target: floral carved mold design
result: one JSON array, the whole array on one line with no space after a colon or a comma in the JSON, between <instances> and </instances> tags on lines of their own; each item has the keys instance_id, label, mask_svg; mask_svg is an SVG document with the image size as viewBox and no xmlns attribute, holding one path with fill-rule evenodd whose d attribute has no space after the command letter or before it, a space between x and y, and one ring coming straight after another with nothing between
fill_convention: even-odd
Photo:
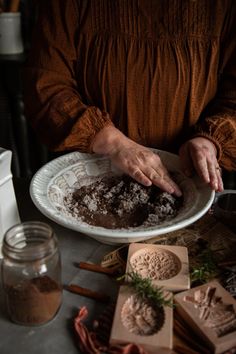
<instances>
[{"instance_id":1,"label":"floral carved mold design","mask_svg":"<svg viewBox=\"0 0 236 354\"><path fill-rule=\"evenodd\" d=\"M177 275L181 268L181 263L178 257L174 253L164 249L153 250L148 248L144 248L134 253L130 260L130 264L133 270L138 273L141 277L145 278L147 277L153 280L166 280L171 278Z\"/></svg>"},{"instance_id":2,"label":"floral carved mold design","mask_svg":"<svg viewBox=\"0 0 236 354\"><path fill-rule=\"evenodd\" d=\"M160 331L164 324L165 320L165 315L163 307L154 308L149 302L144 300L136 295L131 295L125 302L122 308L121 313L121 321L124 326L128 331L137 335L143 336L148 335L152 335Z\"/></svg>"}]
</instances>

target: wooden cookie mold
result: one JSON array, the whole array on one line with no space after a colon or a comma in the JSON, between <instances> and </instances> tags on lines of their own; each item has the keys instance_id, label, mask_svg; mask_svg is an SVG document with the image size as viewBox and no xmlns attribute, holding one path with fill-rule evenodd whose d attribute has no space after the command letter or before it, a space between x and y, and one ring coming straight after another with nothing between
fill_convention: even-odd
<instances>
[{"instance_id":1,"label":"wooden cookie mold","mask_svg":"<svg viewBox=\"0 0 236 354\"><path fill-rule=\"evenodd\" d=\"M170 307L161 307L155 316L145 302L140 303L133 290L128 286L124 285L120 287L114 317L110 338L110 344L120 344L135 343L142 346L145 349L151 354L164 354L171 353L173 330L173 309Z\"/></svg>"},{"instance_id":2,"label":"wooden cookie mold","mask_svg":"<svg viewBox=\"0 0 236 354\"><path fill-rule=\"evenodd\" d=\"M194 330L203 338L211 349L216 354L221 353L235 346L236 346L236 300L216 281L212 281L201 286L193 288L175 295L174 300L176 304L176 310L180 315L191 327Z\"/></svg>"},{"instance_id":3,"label":"wooden cookie mold","mask_svg":"<svg viewBox=\"0 0 236 354\"><path fill-rule=\"evenodd\" d=\"M189 289L190 285L189 269L188 252L186 247L148 244L138 243L131 243L129 247L127 260L126 273L134 271L145 278L150 278L153 285L162 287L167 290L174 292Z\"/></svg>"}]
</instances>

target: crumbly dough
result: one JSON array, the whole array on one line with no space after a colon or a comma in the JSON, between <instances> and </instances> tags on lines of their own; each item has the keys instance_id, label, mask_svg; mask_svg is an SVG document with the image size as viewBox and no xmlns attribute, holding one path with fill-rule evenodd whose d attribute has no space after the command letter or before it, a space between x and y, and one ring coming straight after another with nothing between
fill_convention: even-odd
<instances>
[{"instance_id":1,"label":"crumbly dough","mask_svg":"<svg viewBox=\"0 0 236 354\"><path fill-rule=\"evenodd\" d=\"M121 176L114 176L106 177L87 186L83 186L64 198L64 203L70 216L77 218L91 225L114 229L120 228L147 227L157 225L166 220L174 218L182 204L182 198L178 198L168 193L161 191L158 187L154 186L146 187L138 183L126 175Z\"/></svg>"}]
</instances>

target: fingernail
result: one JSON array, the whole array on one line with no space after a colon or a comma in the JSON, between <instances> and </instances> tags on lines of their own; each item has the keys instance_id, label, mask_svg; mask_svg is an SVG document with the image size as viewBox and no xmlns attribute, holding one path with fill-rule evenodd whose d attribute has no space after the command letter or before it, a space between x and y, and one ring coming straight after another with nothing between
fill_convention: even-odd
<instances>
[{"instance_id":1,"label":"fingernail","mask_svg":"<svg viewBox=\"0 0 236 354\"><path fill-rule=\"evenodd\" d=\"M169 190L167 192L171 194L175 193L175 190L171 187L167 189Z\"/></svg>"},{"instance_id":2,"label":"fingernail","mask_svg":"<svg viewBox=\"0 0 236 354\"><path fill-rule=\"evenodd\" d=\"M177 197L181 197L182 196L182 192L179 190L178 189L175 193Z\"/></svg>"},{"instance_id":3,"label":"fingernail","mask_svg":"<svg viewBox=\"0 0 236 354\"><path fill-rule=\"evenodd\" d=\"M152 181L149 180L148 182L147 180L143 182L144 185L148 187L152 185Z\"/></svg>"}]
</instances>

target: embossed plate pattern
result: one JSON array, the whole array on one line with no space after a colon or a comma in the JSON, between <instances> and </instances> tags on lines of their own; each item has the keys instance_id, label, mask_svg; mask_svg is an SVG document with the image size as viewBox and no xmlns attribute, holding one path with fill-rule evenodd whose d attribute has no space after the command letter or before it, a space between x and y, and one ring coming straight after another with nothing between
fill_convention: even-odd
<instances>
[{"instance_id":1,"label":"embossed plate pattern","mask_svg":"<svg viewBox=\"0 0 236 354\"><path fill-rule=\"evenodd\" d=\"M109 229L89 225L77 219L70 216L63 202L64 197L75 189L85 184L89 184L105 175L118 173L113 167L108 159L99 155L74 152L64 155L49 162L36 172L31 181L30 188L30 194L33 201L37 208L46 216L61 225L92 237L101 242L111 244L118 244L142 241L150 238L186 227L197 220L207 212L213 202L215 193L196 176L191 179L186 177L180 170L179 160L178 156L161 150L154 150L161 157L169 171L177 174L177 181L183 192L184 200L184 204L176 217L161 224L153 227L146 228L142 227L125 229Z\"/></svg>"}]
</instances>

